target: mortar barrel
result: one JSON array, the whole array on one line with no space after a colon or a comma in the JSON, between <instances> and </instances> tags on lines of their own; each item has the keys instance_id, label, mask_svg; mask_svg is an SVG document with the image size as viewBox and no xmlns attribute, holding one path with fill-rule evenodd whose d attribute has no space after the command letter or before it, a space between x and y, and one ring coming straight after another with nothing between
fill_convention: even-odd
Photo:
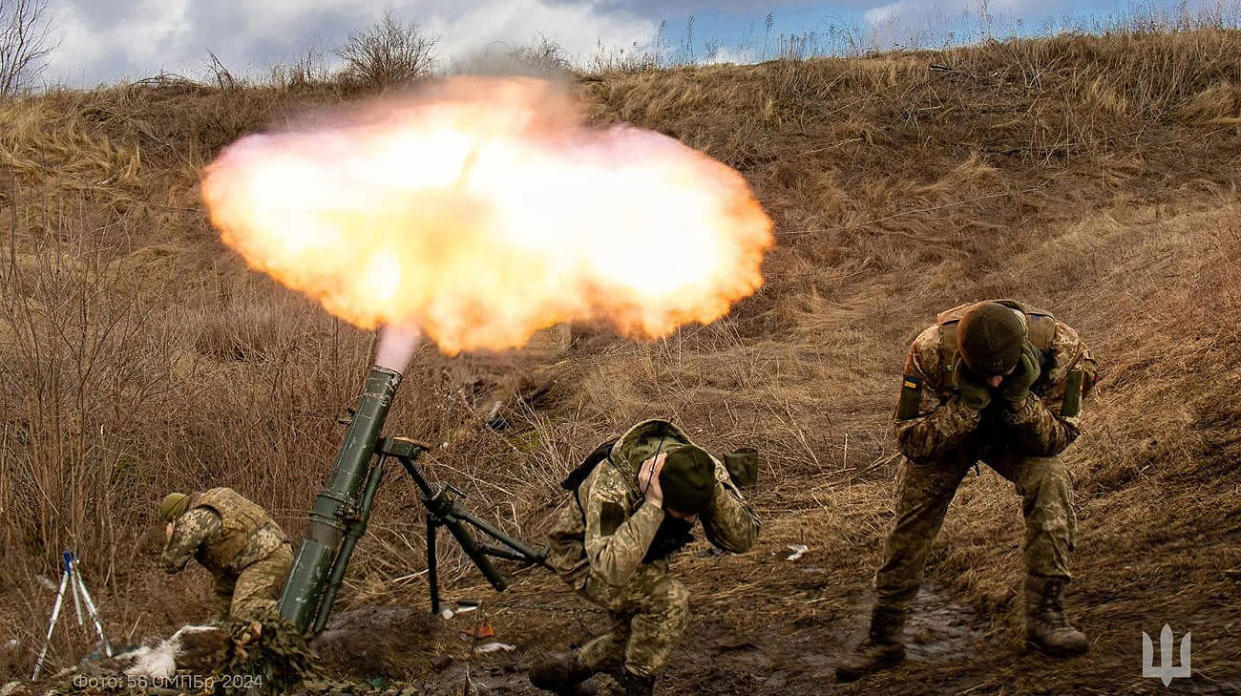
<instances>
[{"instance_id":1,"label":"mortar barrel","mask_svg":"<svg viewBox=\"0 0 1241 696\"><path fill-rule=\"evenodd\" d=\"M395 392L401 380L401 373L376 365L370 370L365 387L336 459L327 485L316 498L311 511L306 536L301 545L278 604L279 612L301 630L305 630L316 615L330 569L350 519L359 513L359 495Z\"/></svg>"}]
</instances>

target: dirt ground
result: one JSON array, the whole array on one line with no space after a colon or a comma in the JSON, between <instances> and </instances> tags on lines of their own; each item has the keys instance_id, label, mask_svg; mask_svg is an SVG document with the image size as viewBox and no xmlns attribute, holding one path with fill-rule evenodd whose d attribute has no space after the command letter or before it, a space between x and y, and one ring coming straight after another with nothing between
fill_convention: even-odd
<instances>
[{"instance_id":1,"label":"dirt ground","mask_svg":"<svg viewBox=\"0 0 1241 696\"><path fill-rule=\"evenodd\" d=\"M484 621L496 630L496 638L476 642L464 634L478 626L477 615L465 614L446 620L406 607L371 607L342 613L314 646L337 678L381 679L410 684L429 695L442 696L461 694L467 685L479 694L541 694L526 679L527 662L546 648L561 649L581 643L581 637L607 628L604 615L565 594L546 605L494 597ZM842 625L824 625L809 621L783 621L776 615L765 625L751 625L725 614L696 615L661 687L671 693L726 694L821 694L825 683L834 682L833 658L861 638L868 607L861 603ZM982 647L984 625L970 608L952 602L935 589L924 589L917 598L909 628L909 660L914 663L939 664L959 660ZM516 650L479 653L473 650L492 641L511 641ZM615 688L615 682L603 674L591 680L603 693ZM797 568L793 572L813 576L823 573L819 568Z\"/></svg>"},{"instance_id":2,"label":"dirt ground","mask_svg":"<svg viewBox=\"0 0 1241 696\"><path fill-rule=\"evenodd\" d=\"M851 595L855 601L835 611L800 616L794 611L759 616L745 611L698 610L659 687L662 693L689 693L706 695L807 696L814 694L911 693L1025 693L1027 688L980 673L979 667L1000 660L1021 673L1025 684L1092 658L1088 655L1065 663L1027 651L1016 637L993 631L973 608L953 600L945 588L932 585L918 594L907 630L908 659L901 667L854 684L837 684L833 673L836 659L864 636L871 595L863 590ZM545 693L530 686L526 674L529 660L543 651L576 647L584 637L606 629L605 616L567 593L557 596L553 587L523 596L521 591L484 600L484 623L495 628L495 638L476 642L464 634L480 625L475 613L443 620L409 607L367 608L342 615L349 629L334 636L330 630L316 645L336 678L369 681L379 676L387 684L407 684L430 696L456 696L462 693L534 696ZM1123 693L1241 694L1241 682L1216 681L1203 673L1165 688L1158 680L1138 680L1140 652L1135 649L1132 674ZM786 572L803 578L792 583L829 592L820 567L793 567ZM622 694L612 678L602 674L589 680L601 694ZM516 650L476 654L473 649L494 640L512 644ZM1118 691L1082 683L1070 693L1104 694ZM324 640L350 646L346 655L325 648ZM1047 690L1031 689L1031 693L1065 693L1050 685ZM388 656L380 665L373 660L378 652Z\"/></svg>"}]
</instances>

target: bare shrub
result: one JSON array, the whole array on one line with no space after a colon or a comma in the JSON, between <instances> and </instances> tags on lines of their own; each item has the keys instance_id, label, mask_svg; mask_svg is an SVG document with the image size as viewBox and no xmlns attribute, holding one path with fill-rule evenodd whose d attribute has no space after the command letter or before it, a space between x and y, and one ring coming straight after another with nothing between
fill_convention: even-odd
<instances>
[{"instance_id":1,"label":"bare shrub","mask_svg":"<svg viewBox=\"0 0 1241 696\"><path fill-rule=\"evenodd\" d=\"M535 74L554 75L566 73L571 70L571 64L562 47L558 42L544 35L540 34L535 42L519 47L512 52L513 60L528 71Z\"/></svg>"},{"instance_id":2,"label":"bare shrub","mask_svg":"<svg viewBox=\"0 0 1241 696\"><path fill-rule=\"evenodd\" d=\"M453 72L466 74L487 75L525 75L539 77L560 77L572 72L572 64L559 43L553 39L541 34L531 44L513 47L494 45L481 54L459 62L453 66Z\"/></svg>"},{"instance_id":3,"label":"bare shrub","mask_svg":"<svg viewBox=\"0 0 1241 696\"><path fill-rule=\"evenodd\" d=\"M323 53L319 49L310 48L300 57L291 63L277 65L272 68L271 75L271 82L274 86L285 89L298 89L315 87L328 83L330 79L330 72L326 66Z\"/></svg>"},{"instance_id":4,"label":"bare shrub","mask_svg":"<svg viewBox=\"0 0 1241 696\"><path fill-rule=\"evenodd\" d=\"M51 38L47 0L0 0L0 95L11 95L21 91L37 78L46 65L46 60L56 47Z\"/></svg>"},{"instance_id":5,"label":"bare shrub","mask_svg":"<svg viewBox=\"0 0 1241 696\"><path fill-rule=\"evenodd\" d=\"M208 72L214 85L222 89L228 89L238 87L239 81L234 75L223 63L213 51L208 51L209 59L206 66Z\"/></svg>"},{"instance_id":6,"label":"bare shrub","mask_svg":"<svg viewBox=\"0 0 1241 696\"><path fill-rule=\"evenodd\" d=\"M586 71L591 74L624 73L633 73L657 69L660 65L659 52L645 49L635 42L628 48L607 47L600 43L586 63Z\"/></svg>"},{"instance_id":7,"label":"bare shrub","mask_svg":"<svg viewBox=\"0 0 1241 696\"><path fill-rule=\"evenodd\" d=\"M407 83L429 75L435 63L434 48L439 39L422 32L416 23L404 24L387 12L380 21L369 29L351 34L347 44L337 49L336 54L346 63L342 76L345 80L367 87L380 88Z\"/></svg>"}]
</instances>

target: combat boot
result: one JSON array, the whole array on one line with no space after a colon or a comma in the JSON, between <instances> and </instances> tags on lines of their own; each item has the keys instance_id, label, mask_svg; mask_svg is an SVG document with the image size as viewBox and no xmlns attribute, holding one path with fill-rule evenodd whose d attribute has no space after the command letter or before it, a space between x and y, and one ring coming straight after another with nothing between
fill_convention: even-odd
<instances>
[{"instance_id":1,"label":"combat boot","mask_svg":"<svg viewBox=\"0 0 1241 696\"><path fill-rule=\"evenodd\" d=\"M562 652L543 656L531 665L528 674L531 684L537 688L563 696L588 696L595 693L595 689L582 683L595 674L594 670L581 663L574 652Z\"/></svg>"},{"instance_id":2,"label":"combat boot","mask_svg":"<svg viewBox=\"0 0 1241 696\"><path fill-rule=\"evenodd\" d=\"M907 614L902 610L877 607L873 610L869 636L843 659L836 669L837 680L843 682L852 682L872 672L894 667L905 659L905 650L902 637Z\"/></svg>"},{"instance_id":3,"label":"combat boot","mask_svg":"<svg viewBox=\"0 0 1241 696\"><path fill-rule=\"evenodd\" d=\"M1063 590L1067 581L1057 578L1028 577L1026 585L1027 639L1028 645L1054 657L1069 657L1083 654L1089 649L1086 635L1069 624L1063 615Z\"/></svg>"},{"instance_id":4,"label":"combat boot","mask_svg":"<svg viewBox=\"0 0 1241 696\"><path fill-rule=\"evenodd\" d=\"M624 692L625 696L652 696L655 678L651 676L643 676L624 670L621 675L619 682Z\"/></svg>"}]
</instances>

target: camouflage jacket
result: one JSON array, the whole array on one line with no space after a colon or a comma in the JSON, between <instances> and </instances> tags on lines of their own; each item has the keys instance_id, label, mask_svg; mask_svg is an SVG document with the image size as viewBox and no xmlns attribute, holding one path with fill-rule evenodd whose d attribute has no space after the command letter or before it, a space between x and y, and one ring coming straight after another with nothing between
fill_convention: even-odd
<instances>
[{"instance_id":1,"label":"camouflage jacket","mask_svg":"<svg viewBox=\"0 0 1241 696\"><path fill-rule=\"evenodd\" d=\"M661 438L665 448L672 443L691 443L681 429L667 421L651 420L636 425L616 442L608 458L597 465L577 490L573 501L562 510L550 534L549 564L571 586L580 589L591 575L610 586L622 586L641 564L664 518L664 510L645 502L637 486L637 472L643 462L656 454ZM731 481L723 464L714 456L717 484L710 506L699 518L707 539L718 549L740 554L751 549L761 528L758 519ZM666 566L667 559L651 561Z\"/></svg>"},{"instance_id":2,"label":"camouflage jacket","mask_svg":"<svg viewBox=\"0 0 1241 696\"><path fill-rule=\"evenodd\" d=\"M1080 433L1080 404L1098 379L1097 364L1091 352L1073 329L1062 322L1051 320L1055 322L1042 353L1042 372L1026 402L1018 410L1010 410L996 399L983 411L970 409L959 401L952 371L955 355L947 355L943 349L942 332L955 329L955 324L936 324L923 331L914 341L905 360L903 384L895 420L895 435L902 452L916 463L937 460L956 452L975 454L989 447L1015 447L1026 453L1038 456L1051 456L1061 453ZM1028 326L1030 320L1023 311L1021 316Z\"/></svg>"},{"instance_id":3,"label":"camouflage jacket","mask_svg":"<svg viewBox=\"0 0 1241 696\"><path fill-rule=\"evenodd\" d=\"M265 558L287 541L283 532L262 508L228 488L216 488L191 496L187 511L174 520L172 534L162 554L162 562L167 573L176 573L183 569L192 557L215 575L235 575L253 563Z\"/></svg>"}]
</instances>

